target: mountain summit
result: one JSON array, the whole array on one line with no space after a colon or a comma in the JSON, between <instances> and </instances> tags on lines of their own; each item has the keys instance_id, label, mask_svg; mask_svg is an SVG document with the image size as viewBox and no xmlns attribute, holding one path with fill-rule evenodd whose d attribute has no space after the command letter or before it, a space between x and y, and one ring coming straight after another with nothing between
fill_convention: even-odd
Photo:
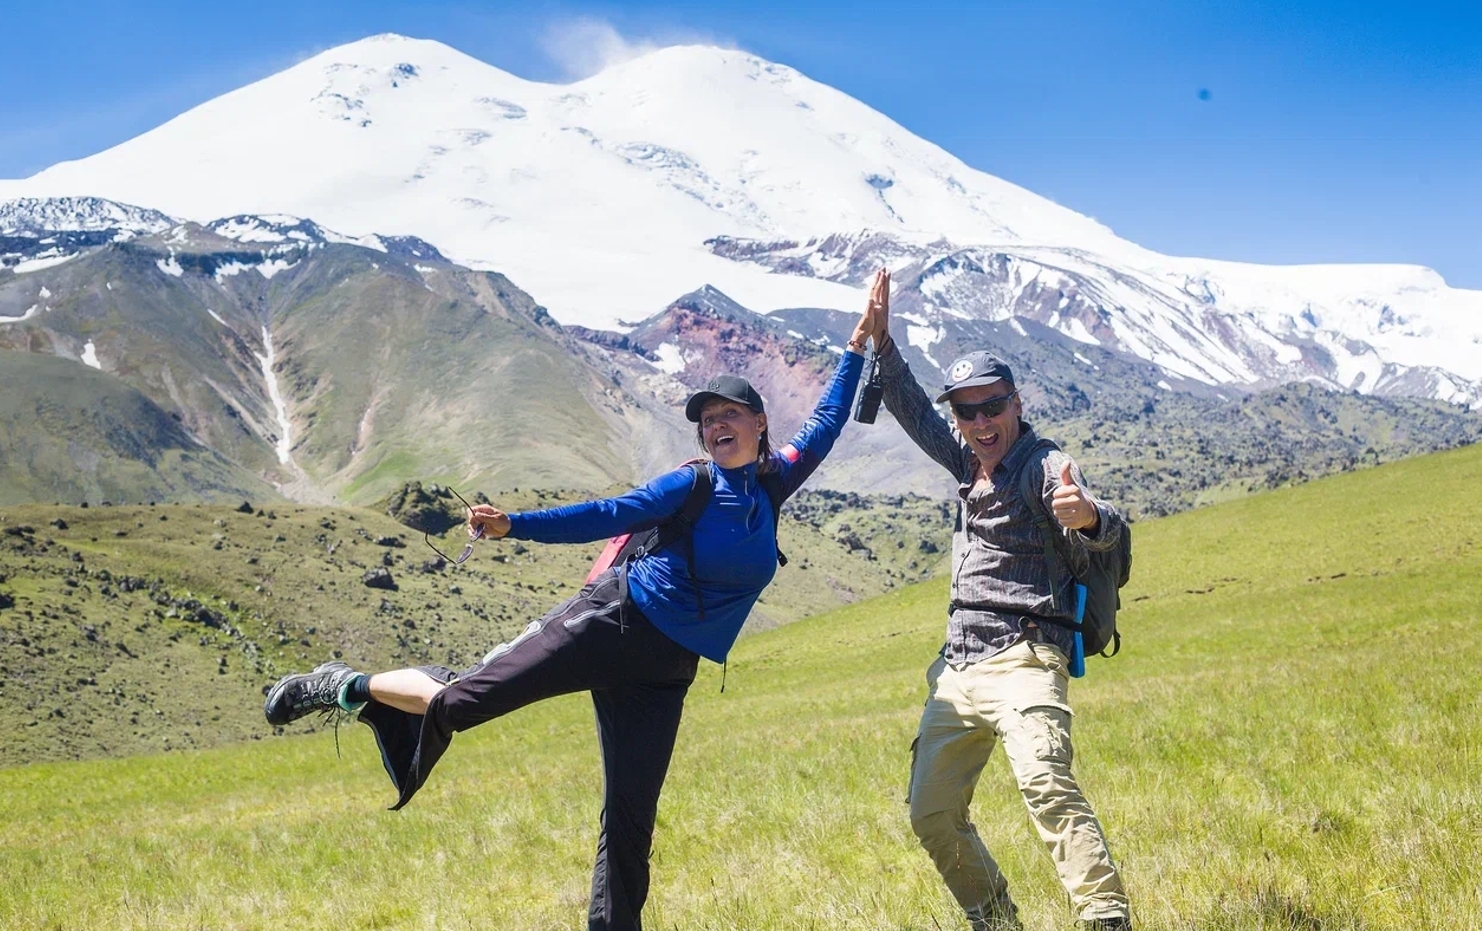
<instances>
[{"instance_id":1,"label":"mountain summit","mask_svg":"<svg viewBox=\"0 0 1482 931\"><path fill-rule=\"evenodd\" d=\"M916 341L947 348L953 319L1006 320L1022 311L1022 291L1032 286L1039 322L1077 339L1126 351L1204 384L1266 385L1300 378L1364 392L1401 392L1482 404L1482 293L1448 288L1434 271L1410 266L1273 267L1161 256L1128 242L1089 218L971 167L861 103L792 69L737 50L692 46L664 48L566 86L527 81L435 42L385 34L333 49L268 78L210 101L141 136L89 158L56 165L26 180L0 182L0 198L96 195L201 222L221 216L279 213L307 216L354 236L395 228L434 243L457 263L504 272L564 323L601 327L644 317L676 294L710 284L752 308L817 307L854 311L861 300L857 280L837 269L839 242L872 243L847 257L913 270Z\"/></svg>"}]
</instances>

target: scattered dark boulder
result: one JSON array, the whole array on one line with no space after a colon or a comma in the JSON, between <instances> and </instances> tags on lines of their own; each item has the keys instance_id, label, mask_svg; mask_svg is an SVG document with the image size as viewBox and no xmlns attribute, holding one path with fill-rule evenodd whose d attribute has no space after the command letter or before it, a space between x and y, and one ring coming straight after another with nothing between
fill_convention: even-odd
<instances>
[{"instance_id":1,"label":"scattered dark boulder","mask_svg":"<svg viewBox=\"0 0 1482 931\"><path fill-rule=\"evenodd\" d=\"M252 515L255 511L255 508L246 500L234 510L240 513Z\"/></svg>"},{"instance_id":2,"label":"scattered dark boulder","mask_svg":"<svg viewBox=\"0 0 1482 931\"><path fill-rule=\"evenodd\" d=\"M0 610L6 610L14 607L15 601L14 596L8 593L0 592Z\"/></svg>"},{"instance_id":3,"label":"scattered dark boulder","mask_svg":"<svg viewBox=\"0 0 1482 931\"><path fill-rule=\"evenodd\" d=\"M419 482L410 482L389 496L384 503L386 513L399 522L415 530L434 535L440 535L464 521L465 517L463 506L448 488L434 484L425 487Z\"/></svg>"},{"instance_id":4,"label":"scattered dark boulder","mask_svg":"<svg viewBox=\"0 0 1482 931\"><path fill-rule=\"evenodd\" d=\"M420 563L418 571L423 574L429 574L443 571L446 567L447 563L440 556Z\"/></svg>"},{"instance_id":5,"label":"scattered dark boulder","mask_svg":"<svg viewBox=\"0 0 1482 931\"><path fill-rule=\"evenodd\" d=\"M362 581L365 586L375 589L396 591L398 588L390 572L384 568L374 568L364 573Z\"/></svg>"},{"instance_id":6,"label":"scattered dark boulder","mask_svg":"<svg viewBox=\"0 0 1482 931\"><path fill-rule=\"evenodd\" d=\"M58 530L64 530L68 529L68 524L63 518L57 518L50 522L51 526Z\"/></svg>"},{"instance_id":7,"label":"scattered dark boulder","mask_svg":"<svg viewBox=\"0 0 1482 931\"><path fill-rule=\"evenodd\" d=\"M378 546L397 548L404 548L406 545L404 541L397 537L388 535L376 537L374 541Z\"/></svg>"}]
</instances>

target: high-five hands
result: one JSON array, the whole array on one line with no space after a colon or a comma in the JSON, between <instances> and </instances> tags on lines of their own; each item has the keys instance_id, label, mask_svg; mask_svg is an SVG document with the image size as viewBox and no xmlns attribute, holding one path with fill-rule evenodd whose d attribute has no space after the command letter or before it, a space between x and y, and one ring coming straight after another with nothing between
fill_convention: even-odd
<instances>
[{"instance_id":1,"label":"high-five hands","mask_svg":"<svg viewBox=\"0 0 1482 931\"><path fill-rule=\"evenodd\" d=\"M1060 484L1052 494L1052 510L1055 518L1062 528L1073 530L1079 530L1089 535L1094 536L1099 526L1099 513L1095 505L1075 481L1073 476L1070 462L1066 461L1061 467Z\"/></svg>"},{"instance_id":2,"label":"high-five hands","mask_svg":"<svg viewBox=\"0 0 1482 931\"><path fill-rule=\"evenodd\" d=\"M876 272L871 284L866 307L857 324L851 342L863 349L866 342L873 337L875 351L879 352L888 332L888 315L890 284L890 275L888 269L882 268Z\"/></svg>"},{"instance_id":3,"label":"high-five hands","mask_svg":"<svg viewBox=\"0 0 1482 931\"><path fill-rule=\"evenodd\" d=\"M468 531L471 538L483 537L491 539L498 539L507 535L511 528L511 521L507 514L488 504L476 504L471 507L468 522Z\"/></svg>"}]
</instances>

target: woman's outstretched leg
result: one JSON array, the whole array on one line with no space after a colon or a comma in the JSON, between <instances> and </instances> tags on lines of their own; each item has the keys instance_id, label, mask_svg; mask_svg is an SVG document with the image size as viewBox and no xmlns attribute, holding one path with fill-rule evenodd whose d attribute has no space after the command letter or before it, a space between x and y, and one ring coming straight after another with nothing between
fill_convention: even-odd
<instances>
[{"instance_id":1,"label":"woman's outstretched leg","mask_svg":"<svg viewBox=\"0 0 1482 931\"><path fill-rule=\"evenodd\" d=\"M410 668L371 675L366 685L369 697L373 700L414 715L424 714L431 700L447 686L420 669Z\"/></svg>"},{"instance_id":2,"label":"woman's outstretched leg","mask_svg":"<svg viewBox=\"0 0 1482 931\"><path fill-rule=\"evenodd\" d=\"M320 665L308 673L285 676L269 690L263 709L269 724L284 725L316 712L354 712L370 699L414 715L423 715L431 699L447 686L422 670L410 668L370 675L361 674L341 661L332 661Z\"/></svg>"}]
</instances>

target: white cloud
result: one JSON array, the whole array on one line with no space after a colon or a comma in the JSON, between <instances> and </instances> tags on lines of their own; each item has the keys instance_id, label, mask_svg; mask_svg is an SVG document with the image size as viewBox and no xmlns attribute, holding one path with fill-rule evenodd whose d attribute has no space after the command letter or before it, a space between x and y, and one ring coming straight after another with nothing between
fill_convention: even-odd
<instances>
[{"instance_id":1,"label":"white cloud","mask_svg":"<svg viewBox=\"0 0 1482 931\"><path fill-rule=\"evenodd\" d=\"M606 69L663 48L676 45L699 44L734 47L734 43L688 30L666 30L654 35L626 37L607 21L589 16L556 21L546 28L540 42L543 52L563 73L568 80L574 81L589 77Z\"/></svg>"}]
</instances>

